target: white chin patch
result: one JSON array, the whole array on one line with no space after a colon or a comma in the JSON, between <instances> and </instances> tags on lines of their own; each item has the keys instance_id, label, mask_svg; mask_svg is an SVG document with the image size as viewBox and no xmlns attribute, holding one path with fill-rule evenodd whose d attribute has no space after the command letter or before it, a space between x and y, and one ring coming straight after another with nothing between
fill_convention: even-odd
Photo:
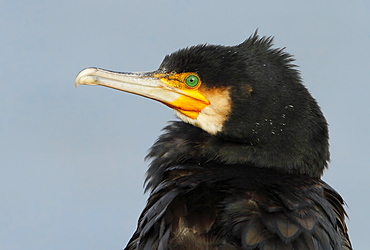
<instances>
[{"instance_id":1,"label":"white chin patch","mask_svg":"<svg viewBox=\"0 0 370 250\"><path fill-rule=\"evenodd\" d=\"M219 124L217 120L219 120L212 116L206 115L201 112L195 120L190 118L179 112L175 110L176 115L182 120L187 123L191 124L202 129L210 134L214 135L221 131L222 131L223 123Z\"/></svg>"},{"instance_id":2,"label":"white chin patch","mask_svg":"<svg viewBox=\"0 0 370 250\"><path fill-rule=\"evenodd\" d=\"M187 123L191 124L202 129L210 134L214 135L222 131L224 122L225 122L230 112L231 108L229 93L229 89L220 90L216 89L214 90L210 90L202 92L207 99L210 103L210 105L206 107L201 111L196 119L192 119L181 113L175 110L176 115L182 120Z\"/></svg>"}]
</instances>

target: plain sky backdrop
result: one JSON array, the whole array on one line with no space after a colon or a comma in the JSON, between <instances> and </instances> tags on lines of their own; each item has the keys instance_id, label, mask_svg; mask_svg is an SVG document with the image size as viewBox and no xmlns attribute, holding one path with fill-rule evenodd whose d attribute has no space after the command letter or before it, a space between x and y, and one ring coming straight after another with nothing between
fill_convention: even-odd
<instances>
[{"instance_id":1,"label":"plain sky backdrop","mask_svg":"<svg viewBox=\"0 0 370 250\"><path fill-rule=\"evenodd\" d=\"M80 0L52 1L2 0L0 6L0 250L41 250L122 249L136 228L136 221L147 200L142 188L147 164L143 159L147 151L168 121L176 119L172 111L160 103L107 88L86 86L74 87L75 76L83 68L93 66L120 71L144 71L156 69L165 55L184 47L201 43L232 45L242 42L258 28L260 35L275 36L275 47L283 47L296 58L306 85L321 106L330 124L331 163L323 178L343 196L348 205L350 235L355 249L369 249L370 215L370 110L369 86L370 58L370 1L270 1L262 0L194 1L153 0L133 1L115 0L93 1Z\"/></svg>"}]
</instances>

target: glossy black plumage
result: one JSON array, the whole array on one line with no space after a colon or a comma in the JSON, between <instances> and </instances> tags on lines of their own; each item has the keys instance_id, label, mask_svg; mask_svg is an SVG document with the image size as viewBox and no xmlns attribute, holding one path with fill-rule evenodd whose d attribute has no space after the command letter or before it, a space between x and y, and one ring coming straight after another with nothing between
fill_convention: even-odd
<instances>
[{"instance_id":1,"label":"glossy black plumage","mask_svg":"<svg viewBox=\"0 0 370 250\"><path fill-rule=\"evenodd\" d=\"M344 222L343 200L332 188L318 178L305 175L284 173L275 169L269 169L248 165L215 163L216 159L210 160L207 156L203 156L208 140L219 140L200 129L182 122L173 122L166 129L166 133L162 135L152 148L148 156L152 158L152 163L148 173L148 186L153 189L147 205L142 214L136 231L126 249L318 249L342 249L351 249ZM187 235L178 231L178 236L171 235L170 231L184 223L197 233ZM242 241L245 236L250 235L249 241Z\"/></svg>"},{"instance_id":2,"label":"glossy black plumage","mask_svg":"<svg viewBox=\"0 0 370 250\"><path fill-rule=\"evenodd\" d=\"M207 90L219 89L228 90L231 109L220 131L214 134L182 121L172 122L151 149L148 156L151 162L147 175L147 189L151 192L147 205L140 217L137 229L125 249L351 249L346 226L342 197L320 179L329 159L327 123L319 107L302 83L298 72L294 67L291 56L280 50L271 48L271 38L259 38L256 34L238 46L199 45L181 50L166 57L157 72L162 73L197 72Z\"/></svg>"}]
</instances>

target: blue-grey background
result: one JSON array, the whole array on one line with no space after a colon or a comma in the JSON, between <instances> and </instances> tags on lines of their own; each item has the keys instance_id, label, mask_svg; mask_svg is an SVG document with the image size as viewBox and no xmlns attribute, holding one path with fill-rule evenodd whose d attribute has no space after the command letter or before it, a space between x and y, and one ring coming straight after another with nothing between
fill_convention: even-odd
<instances>
[{"instance_id":1,"label":"blue-grey background","mask_svg":"<svg viewBox=\"0 0 370 250\"><path fill-rule=\"evenodd\" d=\"M370 206L369 129L370 119L369 79L370 63L370 1L243 1L239 0L219 1L176 1L166 0L120 1L116 0L94 1L79 0L57 1L5 1L0 2L0 249L122 249L135 229L137 219L145 203L142 186L147 164L143 158L167 121L175 119L172 111L160 103L107 88L82 86L76 89L73 82L76 75L84 67L95 66L120 71L143 71L156 69L165 55L185 46L206 43L232 45L240 43L258 28L260 35L274 35L276 47L287 47L286 51L295 55L306 85L320 104L330 124L331 146L331 163L323 178L345 197L348 206L350 235L355 249L368 249Z\"/></svg>"}]
</instances>

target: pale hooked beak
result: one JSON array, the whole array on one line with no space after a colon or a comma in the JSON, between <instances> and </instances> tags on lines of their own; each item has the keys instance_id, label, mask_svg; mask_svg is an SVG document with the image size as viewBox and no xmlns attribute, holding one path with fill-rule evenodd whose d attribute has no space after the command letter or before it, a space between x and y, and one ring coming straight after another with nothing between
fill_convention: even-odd
<instances>
[{"instance_id":1,"label":"pale hooked beak","mask_svg":"<svg viewBox=\"0 0 370 250\"><path fill-rule=\"evenodd\" d=\"M196 118L203 108L209 105L208 100L201 94L197 91L190 91L177 88L166 83L159 75L164 75L153 72L125 73L110 71L97 68L86 68L77 75L75 82L75 86L82 85L99 85L135 94L159 101L172 108L182 113L192 119L196 119Z\"/></svg>"}]
</instances>

